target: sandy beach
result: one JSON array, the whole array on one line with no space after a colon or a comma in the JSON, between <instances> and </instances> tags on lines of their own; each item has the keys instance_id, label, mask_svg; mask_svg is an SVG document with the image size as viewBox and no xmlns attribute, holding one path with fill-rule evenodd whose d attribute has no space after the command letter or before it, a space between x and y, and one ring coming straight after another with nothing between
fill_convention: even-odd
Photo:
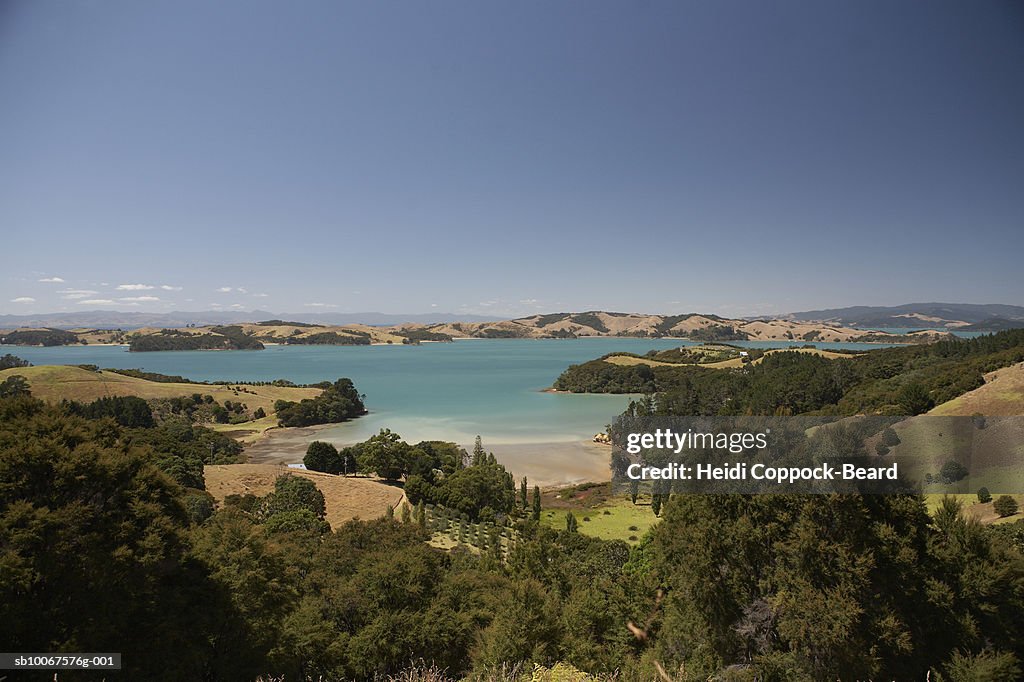
<instances>
[{"instance_id":1,"label":"sandy beach","mask_svg":"<svg viewBox=\"0 0 1024 682\"><path fill-rule=\"evenodd\" d=\"M245 451L249 463L258 464L285 464L301 462L309 443L317 439L319 433L329 428L336 426L336 424L325 424L306 427L273 428L266 431L256 440L246 446Z\"/></svg>"},{"instance_id":2,"label":"sandy beach","mask_svg":"<svg viewBox=\"0 0 1024 682\"><path fill-rule=\"evenodd\" d=\"M518 478L526 475L530 485L539 485L546 488L589 482L601 482L611 480L610 459L612 447L585 440L566 442L500 444L486 448L495 454L496 458Z\"/></svg>"},{"instance_id":3,"label":"sandy beach","mask_svg":"<svg viewBox=\"0 0 1024 682\"><path fill-rule=\"evenodd\" d=\"M526 475L531 485L535 484L544 487L567 485L591 481L610 481L609 459L612 448L587 440L574 441L498 444L486 446L493 454L518 479ZM317 425L319 426L272 429L245 449L249 462L255 464L284 464L301 462L309 443L317 439L320 433L336 425ZM469 450L473 444L461 444Z\"/></svg>"}]
</instances>

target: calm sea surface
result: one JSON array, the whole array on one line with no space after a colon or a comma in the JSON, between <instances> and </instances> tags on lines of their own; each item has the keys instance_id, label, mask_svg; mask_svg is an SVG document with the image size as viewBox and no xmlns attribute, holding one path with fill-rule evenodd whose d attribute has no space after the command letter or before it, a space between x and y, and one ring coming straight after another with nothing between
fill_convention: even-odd
<instances>
[{"instance_id":1,"label":"calm sea surface","mask_svg":"<svg viewBox=\"0 0 1024 682\"><path fill-rule=\"evenodd\" d=\"M198 380L265 381L281 378L304 384L349 376L365 396L370 415L325 431L323 437L340 442L357 442L387 426L407 440L442 439L469 445L478 433L487 444L503 444L578 441L600 431L628 404L628 396L551 394L543 392L566 367L615 351L645 352L695 343L666 339L591 338L574 340L463 340L452 343L430 343L417 346L268 346L264 351L169 352L129 353L124 347L6 347L2 349L37 364L91 364L114 368L136 368ZM735 345L763 348L805 345L801 342L740 342ZM879 348L879 344L820 344L818 348Z\"/></svg>"}]
</instances>

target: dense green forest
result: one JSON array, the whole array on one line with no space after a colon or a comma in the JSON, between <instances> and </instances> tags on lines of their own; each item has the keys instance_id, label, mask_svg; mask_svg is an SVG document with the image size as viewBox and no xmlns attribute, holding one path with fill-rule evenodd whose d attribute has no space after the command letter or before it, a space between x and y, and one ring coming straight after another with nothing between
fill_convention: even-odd
<instances>
[{"instance_id":1,"label":"dense green forest","mask_svg":"<svg viewBox=\"0 0 1024 682\"><path fill-rule=\"evenodd\" d=\"M406 329L399 332L405 339L404 343L417 343L425 341L440 342L453 342L453 337L445 333L435 332L423 329Z\"/></svg>"},{"instance_id":2,"label":"dense green forest","mask_svg":"<svg viewBox=\"0 0 1024 682\"><path fill-rule=\"evenodd\" d=\"M291 321L286 321L279 319L273 319L271 320L267 320L254 323L261 326L288 326L304 328L312 328L322 326L314 323L307 323Z\"/></svg>"},{"instance_id":3,"label":"dense green forest","mask_svg":"<svg viewBox=\"0 0 1024 682\"><path fill-rule=\"evenodd\" d=\"M10 369L11 368L22 368L31 366L31 363L11 354L5 354L0 357L0 370Z\"/></svg>"},{"instance_id":4,"label":"dense green forest","mask_svg":"<svg viewBox=\"0 0 1024 682\"><path fill-rule=\"evenodd\" d=\"M79 339L74 333L59 329L46 328L37 330L31 329L17 330L9 332L0 337L0 344L35 346L39 345L48 347L53 346L69 345L79 343Z\"/></svg>"},{"instance_id":5,"label":"dense green forest","mask_svg":"<svg viewBox=\"0 0 1024 682\"><path fill-rule=\"evenodd\" d=\"M689 332L687 336L690 340L707 342L745 340L749 339L749 334L741 330L738 330L731 326L712 326L703 328L695 329Z\"/></svg>"},{"instance_id":6,"label":"dense green forest","mask_svg":"<svg viewBox=\"0 0 1024 682\"><path fill-rule=\"evenodd\" d=\"M366 414L363 398L358 392L351 380L347 378L340 378L335 382L326 386L321 395L311 399L304 399L298 402L281 400L276 401L274 407L280 426L288 427L341 422Z\"/></svg>"},{"instance_id":7,"label":"dense green forest","mask_svg":"<svg viewBox=\"0 0 1024 682\"><path fill-rule=\"evenodd\" d=\"M303 336L294 336L285 338L284 343L291 345L370 345L371 341L369 334L355 330L351 330L343 334L331 331L316 333Z\"/></svg>"},{"instance_id":8,"label":"dense green forest","mask_svg":"<svg viewBox=\"0 0 1024 682\"><path fill-rule=\"evenodd\" d=\"M511 474L498 462L492 453L485 452L479 438L471 457L455 443L439 441L423 441L414 445L408 444L397 434L385 429L366 441L338 450L329 443L314 441L309 447L303 462L307 469L329 473L353 473L374 474L387 480L405 480L404 491L409 502L415 505L422 503L442 506L464 516L468 522L492 522L512 512L515 504L515 482Z\"/></svg>"},{"instance_id":9,"label":"dense green forest","mask_svg":"<svg viewBox=\"0 0 1024 682\"><path fill-rule=\"evenodd\" d=\"M963 519L952 501L930 518L921 499L913 496L674 496L665 506L661 523L636 547L540 527L518 502L496 519L511 542L487 553L432 548L421 519L352 521L331 532L324 522L324 498L308 481L285 475L266 497L234 497L216 512L188 474L209 449L184 432L120 426L115 417L92 418L22 396L0 401L0 639L13 651L123 651L125 679L253 681L259 675L284 676L285 680L346 680L393 674L416 665L436 665L450 676L487 675L508 666L565 663L584 671L625 680L651 680L663 669L674 679L926 679L967 680L1016 678L1024 651L1024 563L1019 532L1011 528L988 529ZM178 472L162 461L187 443ZM95 679L95 674L66 672L60 680Z\"/></svg>"},{"instance_id":10,"label":"dense green forest","mask_svg":"<svg viewBox=\"0 0 1024 682\"><path fill-rule=\"evenodd\" d=\"M949 339L930 344L879 349L847 358L829 359L809 353L778 352L765 355L758 363L735 369L717 369L688 366L673 367L640 365L620 366L597 360L568 368L555 382L555 389L581 392L654 394L655 414L702 415L758 414L807 414L846 415L864 413L916 415L984 384L983 374L1024 360L1024 330L1013 330L969 339Z\"/></svg>"},{"instance_id":11,"label":"dense green forest","mask_svg":"<svg viewBox=\"0 0 1024 682\"><path fill-rule=\"evenodd\" d=\"M374 473L384 479L396 481L416 475L435 477L435 471L442 476L451 474L464 466L467 455L462 448L453 443L438 441L423 441L414 445L407 444L398 434L383 428L379 433L365 441L338 450L332 444L319 441L310 442L304 462L307 469L335 474Z\"/></svg>"},{"instance_id":12,"label":"dense green forest","mask_svg":"<svg viewBox=\"0 0 1024 682\"><path fill-rule=\"evenodd\" d=\"M192 334L172 329L164 329L157 333L129 337L129 351L136 352L175 351L190 350L261 350L265 347L260 341L243 333L240 327L236 326L213 327L214 333Z\"/></svg>"}]
</instances>

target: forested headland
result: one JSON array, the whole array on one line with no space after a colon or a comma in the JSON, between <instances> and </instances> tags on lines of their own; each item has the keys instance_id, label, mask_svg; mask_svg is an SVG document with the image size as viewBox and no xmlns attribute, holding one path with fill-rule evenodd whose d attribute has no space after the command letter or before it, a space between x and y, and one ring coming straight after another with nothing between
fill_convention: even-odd
<instances>
[{"instance_id":1,"label":"forested headland","mask_svg":"<svg viewBox=\"0 0 1024 682\"><path fill-rule=\"evenodd\" d=\"M262 431L275 426L303 426L343 422L366 414L364 398L348 378L300 386L285 380L258 382L195 382L183 377L131 369L101 369L94 365L32 367L12 354L0 357L0 381L17 381L46 401L53 403L91 404L106 400L122 405L134 404L133 400L146 407L156 421L179 420L198 425L230 424Z\"/></svg>"},{"instance_id":2,"label":"forested headland","mask_svg":"<svg viewBox=\"0 0 1024 682\"><path fill-rule=\"evenodd\" d=\"M738 368L723 369L688 366L615 365L600 359L569 367L554 383L555 389L575 392L652 394L659 414L702 415L783 414L846 415L868 413L915 415L984 384L984 373L1024 361L1024 330L1017 329L969 339L954 338L931 344L878 349L846 358L827 358L808 353L777 351Z\"/></svg>"},{"instance_id":3,"label":"forested headland","mask_svg":"<svg viewBox=\"0 0 1024 682\"><path fill-rule=\"evenodd\" d=\"M155 333L133 335L129 337L129 350L133 352L200 350L261 350L265 347L260 341L244 334L239 327L215 327L208 333L192 333L188 331L165 329Z\"/></svg>"}]
</instances>

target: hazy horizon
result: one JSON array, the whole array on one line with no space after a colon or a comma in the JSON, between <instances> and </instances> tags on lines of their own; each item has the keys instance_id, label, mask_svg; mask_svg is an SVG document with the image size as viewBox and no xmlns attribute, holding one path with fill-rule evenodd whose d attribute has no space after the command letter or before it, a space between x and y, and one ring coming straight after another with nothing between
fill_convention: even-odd
<instances>
[{"instance_id":1,"label":"hazy horizon","mask_svg":"<svg viewBox=\"0 0 1024 682\"><path fill-rule=\"evenodd\" d=\"M155 318L173 326L189 324L247 323L276 319L287 321L333 325L364 324L374 326L386 326L408 323L434 324L446 322L489 322L534 315L563 314L575 314L594 311L565 310L543 311L529 315L507 317L436 311L418 313L369 311L344 312L338 311L272 311L256 309L246 310L188 310L156 311L95 309L59 312L24 313L20 314L0 313L0 319L22 324L30 320L65 320L53 323L68 328L81 325L118 326L137 324L147 324L131 316L145 316ZM1011 304L995 304L930 302L900 304L896 306L840 306L823 310L843 310L855 314L865 307L873 310L872 314L890 315L898 308L918 307L927 310L929 306L975 306L985 309L983 316L977 310L968 316L979 321L1008 314L1002 311L992 312L987 308L1003 305L1017 308L1008 315L1014 319L1024 319L1024 307ZM775 315L739 315L734 317L744 319L775 318L819 312L820 310L795 310ZM595 311L617 314L666 315L663 311L635 310L596 310ZM695 310L688 313L730 317L713 310ZM961 319L955 313L949 317Z\"/></svg>"},{"instance_id":2,"label":"hazy horizon","mask_svg":"<svg viewBox=\"0 0 1024 682\"><path fill-rule=\"evenodd\" d=\"M110 2L9 2L0 7L0 150L0 217L6 258L0 284L0 314L40 314L101 309L144 312L249 310L519 317L538 313L606 310L665 314L703 312L735 317L915 301L1023 304L1024 165L1024 7L1006 2L752 2L432 3Z\"/></svg>"}]
</instances>

